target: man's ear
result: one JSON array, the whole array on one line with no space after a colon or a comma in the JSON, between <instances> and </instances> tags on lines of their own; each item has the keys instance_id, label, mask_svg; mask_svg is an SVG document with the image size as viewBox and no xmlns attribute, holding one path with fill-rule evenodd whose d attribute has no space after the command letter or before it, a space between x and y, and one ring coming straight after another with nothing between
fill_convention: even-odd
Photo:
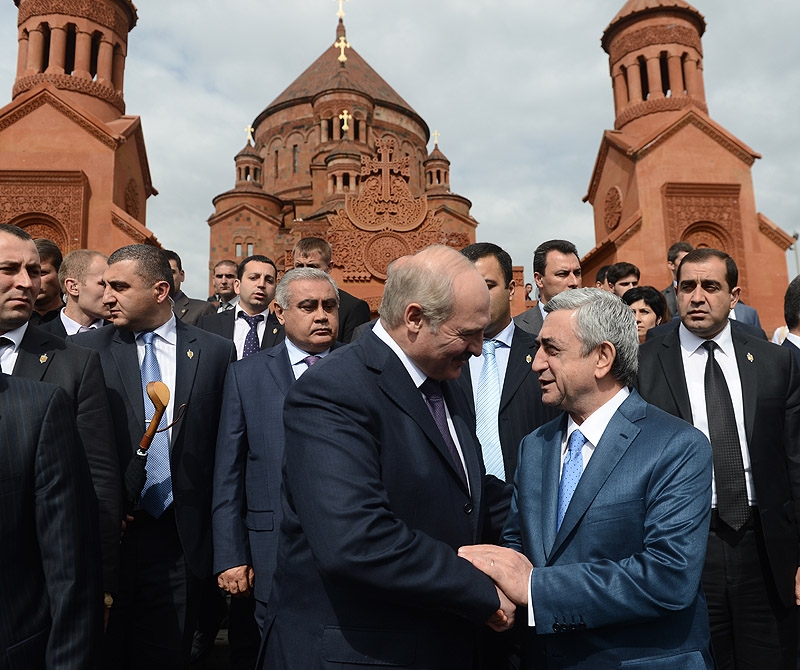
<instances>
[{"instance_id":1,"label":"man's ear","mask_svg":"<svg viewBox=\"0 0 800 670\"><path fill-rule=\"evenodd\" d=\"M600 380L610 374L616 357L616 349L612 343L604 340L595 350L597 358L595 366L595 377Z\"/></svg>"},{"instance_id":2,"label":"man's ear","mask_svg":"<svg viewBox=\"0 0 800 670\"><path fill-rule=\"evenodd\" d=\"M733 309L740 299L741 287L736 286L731 291L731 298L730 309Z\"/></svg>"},{"instance_id":3,"label":"man's ear","mask_svg":"<svg viewBox=\"0 0 800 670\"><path fill-rule=\"evenodd\" d=\"M404 325L410 332L417 333L421 331L424 320L424 315L422 307L417 303L410 303L406 308L404 312Z\"/></svg>"},{"instance_id":4,"label":"man's ear","mask_svg":"<svg viewBox=\"0 0 800 670\"><path fill-rule=\"evenodd\" d=\"M78 297L79 293L79 283L77 279L71 278L65 278L64 283L64 289L66 293L74 297Z\"/></svg>"},{"instance_id":5,"label":"man's ear","mask_svg":"<svg viewBox=\"0 0 800 670\"><path fill-rule=\"evenodd\" d=\"M240 281L238 278L233 280L233 286L236 296L240 295Z\"/></svg>"},{"instance_id":6,"label":"man's ear","mask_svg":"<svg viewBox=\"0 0 800 670\"><path fill-rule=\"evenodd\" d=\"M170 290L170 284L166 281L158 281L154 286L154 290L156 293L156 300L159 304L163 302L169 298Z\"/></svg>"},{"instance_id":7,"label":"man's ear","mask_svg":"<svg viewBox=\"0 0 800 670\"><path fill-rule=\"evenodd\" d=\"M285 325L284 310L277 302L273 302L273 309L276 317L281 325Z\"/></svg>"}]
</instances>

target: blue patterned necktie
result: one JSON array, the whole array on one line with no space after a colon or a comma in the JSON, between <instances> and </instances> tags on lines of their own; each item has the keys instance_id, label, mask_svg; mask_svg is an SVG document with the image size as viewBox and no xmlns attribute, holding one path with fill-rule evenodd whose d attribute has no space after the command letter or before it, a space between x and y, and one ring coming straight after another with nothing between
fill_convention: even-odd
<instances>
[{"instance_id":1,"label":"blue patterned necktie","mask_svg":"<svg viewBox=\"0 0 800 670\"><path fill-rule=\"evenodd\" d=\"M246 321L250 328L245 338L242 355L242 359L258 352L260 348L260 343L258 335L258 323L264 320L264 315L260 314L253 316L248 315L242 310L239 314L239 318L242 318Z\"/></svg>"},{"instance_id":2,"label":"blue patterned necktie","mask_svg":"<svg viewBox=\"0 0 800 670\"><path fill-rule=\"evenodd\" d=\"M500 343L491 339L483 340L482 351L484 359L479 380L476 398L476 432L482 448L484 462L487 474L494 475L505 482L506 476L499 434L498 418L501 393L501 386L495 352Z\"/></svg>"},{"instance_id":3,"label":"blue patterned necktie","mask_svg":"<svg viewBox=\"0 0 800 670\"><path fill-rule=\"evenodd\" d=\"M557 521L556 533L560 529L571 499L580 479L583 469L582 447L585 443L586 439L579 429L575 429L569 439L568 448L563 465L561 478L559 486Z\"/></svg>"},{"instance_id":4,"label":"blue patterned necktie","mask_svg":"<svg viewBox=\"0 0 800 670\"><path fill-rule=\"evenodd\" d=\"M141 507L155 518L159 518L173 500L167 431L155 433L148 451L146 470L147 474L141 497ZM156 333L146 332L139 335L145 344L145 353L141 368L141 378L144 402L145 429L155 414L155 408L146 391L147 384L152 381L161 381L161 374L153 343ZM165 413L160 420L159 428L165 428L167 424Z\"/></svg>"}]
</instances>

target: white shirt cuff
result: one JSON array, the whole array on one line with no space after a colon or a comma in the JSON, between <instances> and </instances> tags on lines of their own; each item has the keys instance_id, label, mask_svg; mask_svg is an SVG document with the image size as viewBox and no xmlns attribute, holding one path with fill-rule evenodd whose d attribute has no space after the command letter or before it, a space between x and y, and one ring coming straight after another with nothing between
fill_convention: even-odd
<instances>
[{"instance_id":1,"label":"white shirt cuff","mask_svg":"<svg viewBox=\"0 0 800 670\"><path fill-rule=\"evenodd\" d=\"M533 571L532 569L529 578L529 594L527 607L528 611L528 627L535 627L535 618L533 606L532 587L532 577Z\"/></svg>"}]
</instances>

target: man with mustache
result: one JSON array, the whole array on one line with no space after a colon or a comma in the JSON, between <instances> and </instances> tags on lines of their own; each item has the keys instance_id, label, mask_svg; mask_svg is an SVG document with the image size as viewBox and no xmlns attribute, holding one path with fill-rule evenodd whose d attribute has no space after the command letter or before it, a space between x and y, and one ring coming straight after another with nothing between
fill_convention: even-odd
<instances>
[{"instance_id":1,"label":"man with mustache","mask_svg":"<svg viewBox=\"0 0 800 670\"><path fill-rule=\"evenodd\" d=\"M255 592L255 617L262 632L277 555L278 530L282 516L280 501L281 467L284 452L283 409L285 395L296 379L340 345L336 340L338 325L338 288L328 273L312 268L299 268L288 271L277 285L275 310L277 318L285 328L285 340L271 349L257 353L232 365L228 373L223 398L222 418L218 435L213 494L214 571L218 576L219 586L238 599Z\"/></svg>"},{"instance_id":2,"label":"man with mustache","mask_svg":"<svg viewBox=\"0 0 800 670\"><path fill-rule=\"evenodd\" d=\"M215 314L206 315L200 318L197 325L203 329L233 340L236 347L238 360L244 358L247 354L272 347L279 343L284 337L282 326L268 308L275 296L277 270L274 261L264 255L254 255L244 259L238 267L234 288L239 300L234 308Z\"/></svg>"}]
</instances>

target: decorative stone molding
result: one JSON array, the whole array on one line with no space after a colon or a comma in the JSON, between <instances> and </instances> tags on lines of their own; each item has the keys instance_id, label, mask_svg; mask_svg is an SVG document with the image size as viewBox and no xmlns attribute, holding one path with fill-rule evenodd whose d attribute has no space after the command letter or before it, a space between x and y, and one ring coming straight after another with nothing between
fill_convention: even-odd
<instances>
[{"instance_id":1,"label":"decorative stone molding","mask_svg":"<svg viewBox=\"0 0 800 670\"><path fill-rule=\"evenodd\" d=\"M110 214L112 224L123 232L126 236L130 238L131 243L148 244L160 247L154 236L147 236L123 219L123 218L113 211Z\"/></svg>"},{"instance_id":2,"label":"decorative stone molding","mask_svg":"<svg viewBox=\"0 0 800 670\"><path fill-rule=\"evenodd\" d=\"M139 188L135 180L132 177L128 182L125 192L125 210L129 215L138 220L140 212L140 193Z\"/></svg>"},{"instance_id":3,"label":"decorative stone molding","mask_svg":"<svg viewBox=\"0 0 800 670\"><path fill-rule=\"evenodd\" d=\"M632 224L627 227L620 230L618 235L612 240L617 248L622 246L626 243L636 234L640 232L642 224L642 219L639 215Z\"/></svg>"},{"instance_id":4,"label":"decorative stone molding","mask_svg":"<svg viewBox=\"0 0 800 670\"><path fill-rule=\"evenodd\" d=\"M612 186L608 191L606 195L604 213L605 225L608 231L614 230L620 223L622 211L622 192L618 186Z\"/></svg>"},{"instance_id":5,"label":"decorative stone molding","mask_svg":"<svg viewBox=\"0 0 800 670\"><path fill-rule=\"evenodd\" d=\"M48 92L44 92L28 101L10 114L0 119L0 133L4 130L40 107L44 105L49 105L61 113L103 144L115 151L118 146L118 141L112 136L106 133L79 114L72 108Z\"/></svg>"},{"instance_id":6,"label":"decorative stone molding","mask_svg":"<svg viewBox=\"0 0 800 670\"><path fill-rule=\"evenodd\" d=\"M59 89L76 92L92 96L107 102L124 114L125 110L125 102L121 92L92 80L65 74L47 74L41 73L17 78L13 88L13 97L32 89L43 83L48 82Z\"/></svg>"},{"instance_id":7,"label":"decorative stone molding","mask_svg":"<svg viewBox=\"0 0 800 670\"><path fill-rule=\"evenodd\" d=\"M784 252L791 246L796 243L795 239L788 235L762 214L758 212L758 216L759 231Z\"/></svg>"},{"instance_id":8,"label":"decorative stone molding","mask_svg":"<svg viewBox=\"0 0 800 670\"><path fill-rule=\"evenodd\" d=\"M687 95L685 96L680 96L648 100L621 109L615 120L615 129L618 130L634 119L654 113L676 111L690 107L695 107L707 114L708 110L707 105L701 101Z\"/></svg>"},{"instance_id":9,"label":"decorative stone molding","mask_svg":"<svg viewBox=\"0 0 800 670\"><path fill-rule=\"evenodd\" d=\"M13 223L29 230L40 231L37 235L46 236L55 241L66 251L81 247L85 241L85 230L88 213L88 179L82 171L32 171L0 171L0 223Z\"/></svg>"},{"instance_id":10,"label":"decorative stone molding","mask_svg":"<svg viewBox=\"0 0 800 670\"><path fill-rule=\"evenodd\" d=\"M32 17L50 15L64 15L85 18L109 29L121 36L125 37L134 26L137 18L135 9L131 8L130 16L126 16L122 9L111 3L107 3L96 0L23 0L19 3L18 22L19 26Z\"/></svg>"},{"instance_id":11,"label":"decorative stone molding","mask_svg":"<svg viewBox=\"0 0 800 670\"><path fill-rule=\"evenodd\" d=\"M702 57L702 41L696 30L685 26L673 25L663 25L659 26L652 26L631 32L614 41L610 47L609 56L611 63L616 63L630 53L638 51L653 45L679 44L695 49Z\"/></svg>"}]
</instances>

